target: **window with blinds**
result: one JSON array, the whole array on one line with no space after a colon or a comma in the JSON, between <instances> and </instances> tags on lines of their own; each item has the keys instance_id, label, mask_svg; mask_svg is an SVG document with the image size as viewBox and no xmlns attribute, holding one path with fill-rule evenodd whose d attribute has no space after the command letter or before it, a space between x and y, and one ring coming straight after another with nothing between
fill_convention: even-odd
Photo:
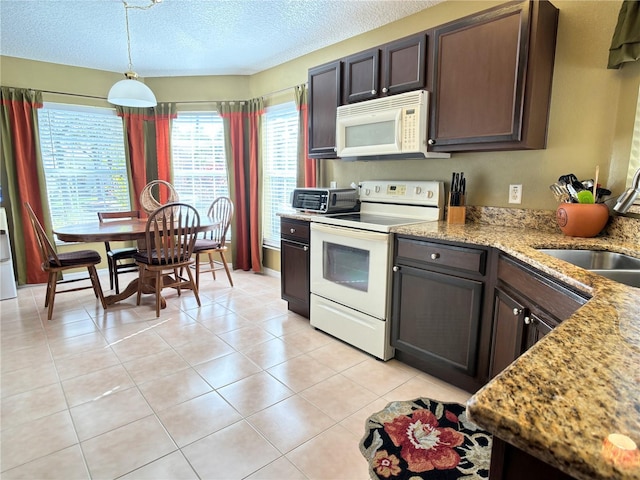
<instances>
[{"instance_id":1,"label":"window with blinds","mask_svg":"<svg viewBox=\"0 0 640 480\"><path fill-rule=\"evenodd\" d=\"M263 211L262 215L263 233L263 244L271 246L280 247L280 223L277 213L292 212L290 204L290 195L296 184L298 129L298 113L294 102L267 107L263 120Z\"/></svg>"},{"instance_id":2,"label":"window with blinds","mask_svg":"<svg viewBox=\"0 0 640 480\"><path fill-rule=\"evenodd\" d=\"M206 215L211 204L216 197L229 195L227 170L226 166L223 121L219 114L215 112L179 112L178 117L173 120L171 138L173 174L173 183L181 201L195 206L201 215Z\"/></svg>"},{"instance_id":3,"label":"window with blinds","mask_svg":"<svg viewBox=\"0 0 640 480\"><path fill-rule=\"evenodd\" d=\"M113 109L46 103L38 112L40 144L53 228L80 223L97 222L97 211L122 211L131 210L125 154L122 122Z\"/></svg>"}]
</instances>

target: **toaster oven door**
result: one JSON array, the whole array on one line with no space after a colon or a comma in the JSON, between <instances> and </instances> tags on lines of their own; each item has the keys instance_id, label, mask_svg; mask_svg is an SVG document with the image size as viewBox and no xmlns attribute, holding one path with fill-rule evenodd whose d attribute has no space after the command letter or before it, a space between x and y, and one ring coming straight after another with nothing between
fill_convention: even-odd
<instances>
[{"instance_id":1,"label":"toaster oven door","mask_svg":"<svg viewBox=\"0 0 640 480\"><path fill-rule=\"evenodd\" d=\"M299 210L303 210L321 213L326 213L328 205L328 193L326 190L304 189L295 189L292 193L292 208Z\"/></svg>"}]
</instances>

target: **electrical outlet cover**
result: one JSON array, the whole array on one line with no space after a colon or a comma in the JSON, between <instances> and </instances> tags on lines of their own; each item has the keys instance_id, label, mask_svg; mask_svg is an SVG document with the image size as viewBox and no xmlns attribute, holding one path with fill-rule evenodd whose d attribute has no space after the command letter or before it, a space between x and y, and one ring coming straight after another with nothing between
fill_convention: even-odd
<instances>
[{"instance_id":1,"label":"electrical outlet cover","mask_svg":"<svg viewBox=\"0 0 640 480\"><path fill-rule=\"evenodd\" d=\"M509 203L516 204L521 204L522 198L522 185L520 184L511 184L509 188Z\"/></svg>"}]
</instances>

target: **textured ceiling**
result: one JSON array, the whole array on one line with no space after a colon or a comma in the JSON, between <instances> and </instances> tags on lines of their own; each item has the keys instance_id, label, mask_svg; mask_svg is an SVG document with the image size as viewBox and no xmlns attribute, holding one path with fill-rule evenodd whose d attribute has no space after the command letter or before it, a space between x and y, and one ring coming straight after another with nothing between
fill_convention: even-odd
<instances>
[{"instance_id":1,"label":"textured ceiling","mask_svg":"<svg viewBox=\"0 0 640 480\"><path fill-rule=\"evenodd\" d=\"M149 9L129 9L132 67L141 77L205 75L249 75L402 18L439 3L444 0L165 0ZM128 63L124 4L119 0L0 0L0 54L8 56L116 72L126 72ZM151 4L149 0L129 0L128 5L144 7Z\"/></svg>"}]
</instances>

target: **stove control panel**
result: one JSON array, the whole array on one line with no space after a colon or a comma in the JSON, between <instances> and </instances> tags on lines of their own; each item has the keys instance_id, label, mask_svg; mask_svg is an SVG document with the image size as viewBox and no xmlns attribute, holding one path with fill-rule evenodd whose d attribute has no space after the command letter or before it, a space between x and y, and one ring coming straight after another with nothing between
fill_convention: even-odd
<instances>
[{"instance_id":1,"label":"stove control panel","mask_svg":"<svg viewBox=\"0 0 640 480\"><path fill-rule=\"evenodd\" d=\"M363 181L360 185L360 202L391 203L439 207L444 207L444 184L440 181Z\"/></svg>"}]
</instances>

